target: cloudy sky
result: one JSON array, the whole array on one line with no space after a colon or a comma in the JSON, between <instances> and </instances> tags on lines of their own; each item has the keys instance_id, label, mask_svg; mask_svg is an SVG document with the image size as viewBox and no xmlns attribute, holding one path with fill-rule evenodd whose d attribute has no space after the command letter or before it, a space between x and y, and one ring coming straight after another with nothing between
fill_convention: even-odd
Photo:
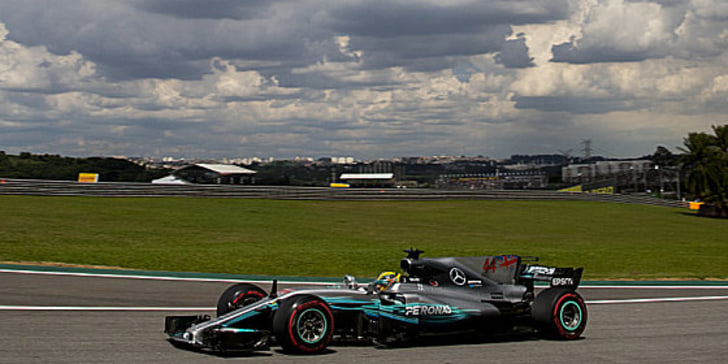
<instances>
[{"instance_id":1,"label":"cloudy sky","mask_svg":"<svg viewBox=\"0 0 728 364\"><path fill-rule=\"evenodd\" d=\"M713 124L728 124L728 1L719 0L215 0L0 0L0 149L12 154L24 151L75 156L108 155L202 158L240 157L351 156L361 159L424 155L483 155L496 158L519 154L553 153L570 149L577 155L581 140L591 139L594 153L612 157L630 157L652 153L659 144L674 150L689 131L708 131Z\"/></svg>"}]
</instances>

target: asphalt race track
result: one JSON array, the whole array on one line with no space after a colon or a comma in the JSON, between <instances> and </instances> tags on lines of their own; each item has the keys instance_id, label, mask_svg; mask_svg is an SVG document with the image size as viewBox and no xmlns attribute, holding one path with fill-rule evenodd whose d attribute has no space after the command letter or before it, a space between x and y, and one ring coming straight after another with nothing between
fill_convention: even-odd
<instances>
[{"instance_id":1,"label":"asphalt race track","mask_svg":"<svg viewBox=\"0 0 728 364\"><path fill-rule=\"evenodd\" d=\"M365 363L378 362L409 363L485 363L508 362L533 363L606 363L725 362L728 351L728 288L581 288L581 292L589 303L589 323L582 340L570 342L526 339L500 340L462 344L445 342L432 345L389 349L378 349L372 346L334 346L327 354L316 356L292 356L281 353L274 347L272 351L232 357L222 357L177 349L168 343L163 332L163 317L170 314L211 313L218 296L229 283L45 275L2 272L0 276L0 363L324 363Z\"/></svg>"}]
</instances>

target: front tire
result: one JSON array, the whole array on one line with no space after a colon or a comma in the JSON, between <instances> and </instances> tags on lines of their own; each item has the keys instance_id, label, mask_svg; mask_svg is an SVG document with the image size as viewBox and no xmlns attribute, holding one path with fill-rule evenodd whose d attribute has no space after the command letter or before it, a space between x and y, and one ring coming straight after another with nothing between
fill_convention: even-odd
<instances>
[{"instance_id":1,"label":"front tire","mask_svg":"<svg viewBox=\"0 0 728 364\"><path fill-rule=\"evenodd\" d=\"M266 292L262 289L254 285L245 283L240 283L227 288L220 297L217 304L217 316L221 316L225 314L258 301L266 296Z\"/></svg>"},{"instance_id":2,"label":"front tire","mask_svg":"<svg viewBox=\"0 0 728 364\"><path fill-rule=\"evenodd\" d=\"M334 323L332 311L325 302L318 297L306 295L292 298L282 302L273 319L273 333L285 352L300 354L314 354L323 352L331 340L334 330Z\"/></svg>"},{"instance_id":3,"label":"front tire","mask_svg":"<svg viewBox=\"0 0 728 364\"><path fill-rule=\"evenodd\" d=\"M571 340L579 338L583 332L587 324L588 314L586 305L583 299L578 293L571 289L558 287L554 287L545 290L537 296L532 307L532 316L536 322L540 324L547 337L556 339Z\"/></svg>"}]
</instances>

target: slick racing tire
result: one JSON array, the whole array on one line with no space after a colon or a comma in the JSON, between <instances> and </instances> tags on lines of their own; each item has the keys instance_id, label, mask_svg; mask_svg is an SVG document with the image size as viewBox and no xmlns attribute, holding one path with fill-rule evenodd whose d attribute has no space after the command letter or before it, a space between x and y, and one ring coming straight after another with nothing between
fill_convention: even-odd
<instances>
[{"instance_id":1,"label":"slick racing tire","mask_svg":"<svg viewBox=\"0 0 728 364\"><path fill-rule=\"evenodd\" d=\"M314 354L323 352L331 340L334 330L334 324L333 315L328 305L318 297L308 295L291 298L282 302L273 319L273 333L285 352L297 354Z\"/></svg>"},{"instance_id":2,"label":"slick racing tire","mask_svg":"<svg viewBox=\"0 0 728 364\"><path fill-rule=\"evenodd\" d=\"M553 287L545 290L538 295L535 300L532 307L532 317L539 325L546 337L556 339L571 340L579 338L586 327L588 315L586 305L582 297L572 289L560 287Z\"/></svg>"},{"instance_id":3,"label":"slick racing tire","mask_svg":"<svg viewBox=\"0 0 728 364\"><path fill-rule=\"evenodd\" d=\"M218 300L217 307L217 316L221 316L225 314L258 301L266 296L266 292L253 284L242 283L231 286L225 290Z\"/></svg>"}]
</instances>

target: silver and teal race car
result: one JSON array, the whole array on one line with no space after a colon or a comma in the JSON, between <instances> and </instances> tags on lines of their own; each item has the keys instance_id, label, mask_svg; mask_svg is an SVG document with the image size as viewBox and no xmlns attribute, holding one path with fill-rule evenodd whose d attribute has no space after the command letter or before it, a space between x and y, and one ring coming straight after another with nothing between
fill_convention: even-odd
<instances>
[{"instance_id":1,"label":"silver and teal race car","mask_svg":"<svg viewBox=\"0 0 728 364\"><path fill-rule=\"evenodd\" d=\"M341 284L324 287L306 287L278 290L275 280L269 293L252 284L242 283L229 287L219 298L216 319L205 316L167 316L165 322L165 331L174 346L219 352L267 350L274 344L291 353L321 353L333 342L372 342L378 345L396 345L413 342L428 337L444 335L454 336L473 333L525 333L566 340L579 338L587 325L587 306L577 291L583 269L551 267L533 264L538 258L512 255L434 258L420 258L422 251L410 249L400 265L404 273L386 272L369 284L359 285L352 276L346 276ZM535 294L534 282L548 282L550 286Z\"/></svg>"}]
</instances>

